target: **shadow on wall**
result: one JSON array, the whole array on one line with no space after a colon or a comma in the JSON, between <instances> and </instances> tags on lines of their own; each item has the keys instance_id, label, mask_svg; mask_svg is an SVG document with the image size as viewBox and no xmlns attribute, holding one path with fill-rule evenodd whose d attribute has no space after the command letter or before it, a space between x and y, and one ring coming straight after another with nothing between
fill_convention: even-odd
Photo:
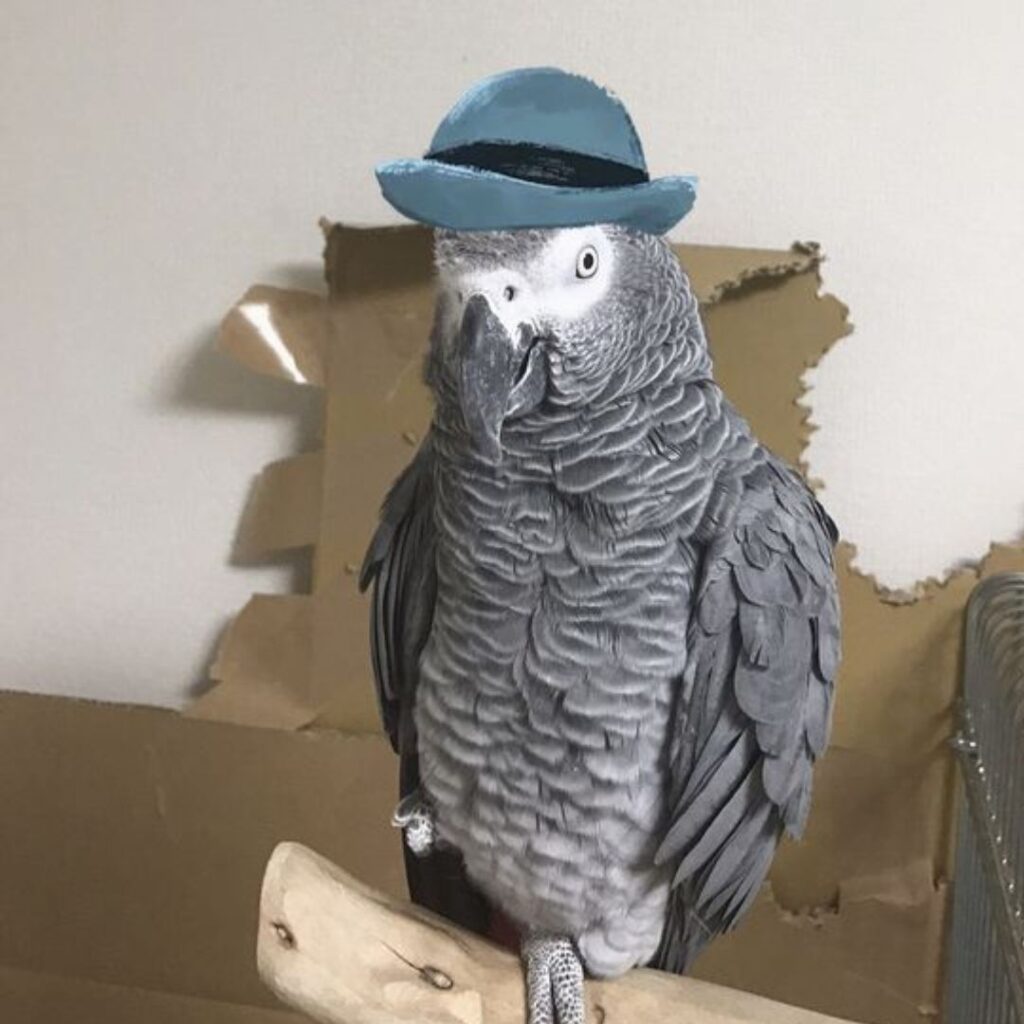
<instances>
[{"instance_id":1,"label":"shadow on wall","mask_svg":"<svg viewBox=\"0 0 1024 1024\"><path fill-rule=\"evenodd\" d=\"M159 374L160 383L152 394L152 406L161 411L192 413L198 411L229 414L280 415L294 417L295 434L294 439L300 451L318 442L323 402L318 388L297 389L289 382L262 376L239 374L237 363L219 351L216 344L218 325L212 325L195 337L190 351L166 374ZM326 294L323 263L304 261L278 264L261 279L276 287Z\"/></svg>"},{"instance_id":2,"label":"shadow on wall","mask_svg":"<svg viewBox=\"0 0 1024 1024\"><path fill-rule=\"evenodd\" d=\"M317 445L322 414L322 393L320 389L295 387L291 382L261 376L241 374L235 361L217 349L217 327L205 331L194 340L191 348L154 396L154 406L161 411L189 414L204 412L214 414L250 416L282 416L292 419L293 433L281 447L286 452L302 451Z\"/></svg>"},{"instance_id":3,"label":"shadow on wall","mask_svg":"<svg viewBox=\"0 0 1024 1024\"><path fill-rule=\"evenodd\" d=\"M238 363L217 348L218 326L212 326L196 335L190 345L182 345L174 365L157 374L157 383L146 402L156 413L194 415L202 412L218 416L251 417L278 417L287 420L288 431L280 440L282 456L319 448L324 414L324 392L318 388L297 388L293 383L253 374L240 373ZM235 532L226 555L226 564L237 569L256 566L281 569L281 590L286 593L308 593L312 588L312 551L308 547L247 556L238 549L243 517L235 516ZM279 265L265 277L279 286L326 294L322 263L305 262ZM222 639L235 615L225 615L202 644L205 654L198 672L189 686L187 700L191 700L210 687L210 670ZM242 508L247 507L259 474L252 474Z\"/></svg>"}]
</instances>

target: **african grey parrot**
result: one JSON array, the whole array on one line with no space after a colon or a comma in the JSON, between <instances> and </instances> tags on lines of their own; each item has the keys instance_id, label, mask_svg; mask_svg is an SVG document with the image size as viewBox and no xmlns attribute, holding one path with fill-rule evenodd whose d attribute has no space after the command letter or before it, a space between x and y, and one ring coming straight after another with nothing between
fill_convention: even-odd
<instances>
[{"instance_id":1,"label":"african grey parrot","mask_svg":"<svg viewBox=\"0 0 1024 1024\"><path fill-rule=\"evenodd\" d=\"M799 475L761 445L716 384L696 300L678 260L664 238L616 224L465 233L439 228L433 233L438 296L424 374L436 404L428 435L387 496L362 572L361 586L375 585L370 618L373 660L384 724L401 759L401 798L394 821L405 829L407 866L413 899L485 933L499 911L519 929L531 1024L574 1024L584 1019L583 975L614 976L637 964L684 972L707 941L734 925L756 896L784 831L799 837L808 812L813 762L826 746L839 648L839 609L832 561L837 529Z\"/></svg>"}]
</instances>

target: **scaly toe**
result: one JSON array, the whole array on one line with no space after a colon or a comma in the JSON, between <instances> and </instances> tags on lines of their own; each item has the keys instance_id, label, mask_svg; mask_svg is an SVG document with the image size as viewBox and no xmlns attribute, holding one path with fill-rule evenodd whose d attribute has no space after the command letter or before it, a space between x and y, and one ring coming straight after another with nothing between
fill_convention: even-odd
<instances>
[{"instance_id":1,"label":"scaly toe","mask_svg":"<svg viewBox=\"0 0 1024 1024\"><path fill-rule=\"evenodd\" d=\"M392 825L403 830L405 842L413 854L419 857L425 856L433 850L436 842L436 828L433 809L418 789L405 796L399 803L392 816Z\"/></svg>"},{"instance_id":2,"label":"scaly toe","mask_svg":"<svg viewBox=\"0 0 1024 1024\"><path fill-rule=\"evenodd\" d=\"M585 1024L585 1009L583 981L584 975L582 964L573 944L568 938L534 933L523 942L522 954L525 965L529 1024Z\"/></svg>"}]
</instances>

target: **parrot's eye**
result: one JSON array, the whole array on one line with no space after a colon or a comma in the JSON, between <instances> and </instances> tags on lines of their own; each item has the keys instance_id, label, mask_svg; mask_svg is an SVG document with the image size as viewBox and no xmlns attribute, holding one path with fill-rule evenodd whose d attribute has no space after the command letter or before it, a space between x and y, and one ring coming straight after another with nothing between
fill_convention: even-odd
<instances>
[{"instance_id":1,"label":"parrot's eye","mask_svg":"<svg viewBox=\"0 0 1024 1024\"><path fill-rule=\"evenodd\" d=\"M578 253L576 264L576 277L583 279L593 277L596 272L598 265L598 256L596 248L591 245L587 245Z\"/></svg>"}]
</instances>

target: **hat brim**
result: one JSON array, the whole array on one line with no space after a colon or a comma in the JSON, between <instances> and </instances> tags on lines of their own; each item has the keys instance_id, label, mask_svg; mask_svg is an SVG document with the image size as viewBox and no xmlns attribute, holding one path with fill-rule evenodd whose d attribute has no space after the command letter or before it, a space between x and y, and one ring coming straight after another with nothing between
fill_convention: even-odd
<instances>
[{"instance_id":1,"label":"hat brim","mask_svg":"<svg viewBox=\"0 0 1024 1024\"><path fill-rule=\"evenodd\" d=\"M422 223L459 230L493 230L575 226L594 223L619 223L653 234L664 234L690 211L696 198L696 177L668 176L636 185L594 188L561 186L530 182L491 171L426 160L406 159L379 164L374 170L384 196L392 206L409 218Z\"/></svg>"}]
</instances>

